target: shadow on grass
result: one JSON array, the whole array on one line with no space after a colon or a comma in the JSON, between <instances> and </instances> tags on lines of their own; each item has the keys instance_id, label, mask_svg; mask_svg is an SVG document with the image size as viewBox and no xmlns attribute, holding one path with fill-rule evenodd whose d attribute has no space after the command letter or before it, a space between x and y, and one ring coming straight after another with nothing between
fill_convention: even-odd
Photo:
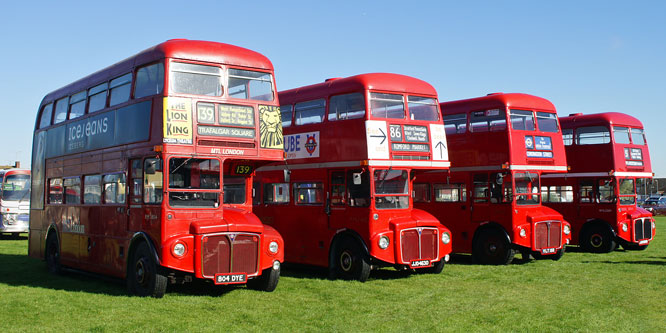
<instances>
[{"instance_id":1,"label":"shadow on grass","mask_svg":"<svg viewBox=\"0 0 666 333\"><path fill-rule=\"evenodd\" d=\"M0 241L3 240L26 240L28 239L27 234L13 235L15 234L0 234Z\"/></svg>"},{"instance_id":2,"label":"shadow on grass","mask_svg":"<svg viewBox=\"0 0 666 333\"><path fill-rule=\"evenodd\" d=\"M328 268L307 265L288 263L282 264L281 276L301 279L328 280ZM368 279L368 281L377 280L389 280L402 279L417 273L411 270L397 270L390 267L384 267L384 268L372 270Z\"/></svg>"},{"instance_id":3,"label":"shadow on grass","mask_svg":"<svg viewBox=\"0 0 666 333\"><path fill-rule=\"evenodd\" d=\"M95 294L102 294L112 296L128 296L125 280L108 276L65 268L61 274L52 274L48 272L45 261L23 255L0 254L0 284L5 284L11 286L22 286L74 292L83 292ZM167 293L176 293L186 295L222 296L235 288L227 286L217 286L207 281L196 279L192 282L183 284L168 284Z\"/></svg>"},{"instance_id":4,"label":"shadow on grass","mask_svg":"<svg viewBox=\"0 0 666 333\"><path fill-rule=\"evenodd\" d=\"M584 264L591 263L612 264L630 264L651 265L666 265L666 258L653 258L656 259L664 259L662 260L646 260L624 261L607 261L609 260L603 261L582 261Z\"/></svg>"}]
</instances>

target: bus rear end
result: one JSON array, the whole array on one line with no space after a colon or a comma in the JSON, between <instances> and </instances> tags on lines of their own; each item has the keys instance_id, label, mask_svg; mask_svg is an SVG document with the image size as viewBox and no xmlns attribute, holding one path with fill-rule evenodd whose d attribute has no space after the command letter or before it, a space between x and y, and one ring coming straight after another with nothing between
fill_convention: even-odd
<instances>
[{"instance_id":1,"label":"bus rear end","mask_svg":"<svg viewBox=\"0 0 666 333\"><path fill-rule=\"evenodd\" d=\"M0 233L10 233L14 236L18 236L21 233L27 233L29 229L30 186L30 171L18 169L0 170L0 212L1 218L0 229Z\"/></svg>"}]
</instances>

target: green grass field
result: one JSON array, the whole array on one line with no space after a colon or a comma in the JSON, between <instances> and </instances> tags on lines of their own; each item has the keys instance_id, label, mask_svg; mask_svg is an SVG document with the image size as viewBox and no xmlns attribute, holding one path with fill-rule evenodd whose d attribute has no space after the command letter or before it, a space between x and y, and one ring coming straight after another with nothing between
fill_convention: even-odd
<instances>
[{"instance_id":1,"label":"green grass field","mask_svg":"<svg viewBox=\"0 0 666 333\"><path fill-rule=\"evenodd\" d=\"M367 283L326 280L324 270L302 267L284 267L277 290L271 293L253 291L242 288L211 288L208 284L200 283L168 288L164 299L127 297L122 281L75 273L56 276L48 274L44 262L27 256L27 238L16 240L4 238L0 240L0 331L7 331L339 331L517 331L633 331L653 332L666 330L666 216L657 220L657 237L646 251L630 252L621 250L608 254L591 254L575 252L573 248L558 262L547 260L499 267L472 265L468 256L455 257L440 275L405 274L388 269L373 272Z\"/></svg>"}]
</instances>

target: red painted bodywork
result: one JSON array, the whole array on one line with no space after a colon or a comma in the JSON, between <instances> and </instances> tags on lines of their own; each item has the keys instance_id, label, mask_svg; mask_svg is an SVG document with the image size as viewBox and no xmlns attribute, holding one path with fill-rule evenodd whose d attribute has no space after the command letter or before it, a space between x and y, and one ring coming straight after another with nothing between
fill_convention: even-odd
<instances>
[{"instance_id":1,"label":"red painted bodywork","mask_svg":"<svg viewBox=\"0 0 666 333\"><path fill-rule=\"evenodd\" d=\"M260 146L258 105L279 106L277 96L271 101L262 101L230 98L225 91L221 97L212 97L169 93L169 65L172 60L184 60L195 63L260 71L273 74L273 65L265 56L250 50L227 44L203 41L181 40L168 40L46 95L40 105L35 128L35 135L61 124L39 129L42 107L65 96L71 95L132 71L136 78L136 68L147 64L159 62L165 64L164 88L161 94L134 99L133 93L129 101L71 120L60 123L66 125L104 112L146 101L151 101L149 140L50 158L44 161L44 177L36 183L47 194L41 198L44 208L31 206L29 256L44 258L45 240L50 230L56 231L61 247L61 263L70 267L125 278L129 254L136 239L146 239L156 251L160 265L179 273L189 273L202 279L202 254L199 250L202 237L217 233L251 233L259 236L259 246L256 272L248 274L248 278L260 275L263 270L273 266L274 261L284 261L284 242L275 229L265 225L252 213L251 196L251 175L246 185L246 202L242 204L222 204L215 208L193 208L171 207L166 194L161 204L144 204L140 197L133 203L131 164L132 159L161 158L166 169L167 161L173 157L189 157L218 159L220 166L220 181L229 174L233 164L242 163L255 168L271 161L283 161L283 149L267 149ZM121 173L125 175L127 185L125 204L60 204L51 204L46 201L48 194L48 179L80 176L105 173ZM255 109L255 139L202 137L197 133L196 106L199 101L251 106ZM182 97L192 101L192 144L163 143L163 103L165 98ZM186 253L181 257L174 256L172 249L178 240L186 245ZM270 253L268 248L271 241L279 242L278 253ZM74 232L63 232L63 223L79 226ZM170 184L168 172L164 172L163 184ZM220 184L219 194L221 203L223 192ZM277 92L273 79L272 90Z\"/></svg>"},{"instance_id":2,"label":"red painted bodywork","mask_svg":"<svg viewBox=\"0 0 666 333\"><path fill-rule=\"evenodd\" d=\"M285 183L285 168L290 170L290 193L293 194L294 183L317 182L323 185L324 198L331 198L331 173L338 171L346 172L353 170L371 173L380 169L405 170L413 174L427 170L448 168L448 158L435 163L432 158L433 148L429 141L429 152L405 152L400 154L414 156L420 160L408 161L394 159L395 153L391 148L388 159L373 159L368 156L368 139L366 135L366 120L380 120L392 124L431 126L441 124L441 120L435 121L425 121L402 119L373 118L369 110L369 92L417 95L437 99L436 90L426 82L408 76L384 73L372 73L343 78L331 79L321 83L280 92L279 97L282 106L325 98L327 115L331 96L357 92L363 94L365 101L365 117L333 121L325 119L321 123L284 126L285 150L290 151L289 135L319 131L319 157L287 159L287 163L269 165L258 169L256 179L262 185L255 187L258 195L267 183ZM408 209L376 209L373 203L368 207L353 207L348 205L349 193L345 193L345 204L331 206L330 216L325 213L326 204L296 205L293 196L288 204L269 204L256 200L254 210L264 223L274 226L284 236L286 249L285 261L320 266L328 266L331 247L336 235L344 233L357 235L367 249L372 261L379 265L395 264L400 265L410 265L401 259L400 233L406 229L430 227L437 229L438 249L434 262L441 260L451 252L451 243L442 244L441 234L450 231L429 213L413 208L410 195ZM386 249L380 249L378 245L379 238L385 235L389 238L390 246ZM387 125L385 126L386 140L390 142ZM374 194L369 201L374 202Z\"/></svg>"},{"instance_id":3,"label":"red painted bodywork","mask_svg":"<svg viewBox=\"0 0 666 333\"><path fill-rule=\"evenodd\" d=\"M649 239L636 239L634 225L638 219L648 218L653 221L651 213L642 208L638 207L634 188L634 202L630 204L621 204L619 199L620 193L619 183L624 179L636 180L643 178L653 178L651 163L647 141L644 136L644 144L637 144L632 141L630 144L617 143L613 130L614 126L643 130L643 125L638 119L626 114L614 112L593 114L578 114L560 118L562 129L575 132L577 128L591 126L601 126L609 130L611 136L608 143L580 145L572 137L571 144L565 146L566 153L570 166L569 174L562 175L548 175L544 177L542 182L544 186L571 186L573 190L573 202L550 202L545 204L557 210L572 224L572 244L579 244L580 231L587 222L602 222L611 227L618 240L629 243L645 245L652 241L656 231L653 226L652 235ZM595 183L601 181L611 181L615 184L614 188L615 202L599 202L597 198L591 202L581 202L580 186L581 182L588 182ZM624 150L633 148L642 150L642 165L628 165ZM628 226L627 231L622 230L623 224Z\"/></svg>"},{"instance_id":4,"label":"red painted bodywork","mask_svg":"<svg viewBox=\"0 0 666 333\"><path fill-rule=\"evenodd\" d=\"M539 175L547 170L551 172L565 172L567 167L561 132L544 132L537 130L516 130L510 125L509 110L515 109L556 114L556 110L552 103L545 99L531 95L515 93L496 93L476 98L440 103L443 116L467 114L466 132L452 134L447 131L451 164L450 172L437 172L418 175L415 180L415 184L429 184L430 201L415 203L415 207L426 210L445 223L452 230L454 242L453 253L471 253L475 236L482 226L494 225L505 231L514 247L535 252L543 250L536 245L533 231L537 222L558 221L563 223L561 230L561 240L553 248L559 250L569 242L570 235L565 234L563 226L568 224L558 212L541 204L519 205L514 198L511 202L497 203L487 199L483 202L473 201L473 176L485 175L489 177L502 173L512 178L515 173L528 171ZM469 131L471 113L497 109L506 114L505 130L474 132ZM525 136L538 136L549 137L552 143L552 158L527 158ZM464 200L452 202L436 202L433 188L440 184L457 184L464 185L466 192ZM525 229L525 237L520 236L520 229ZM516 194L514 185L511 192Z\"/></svg>"}]
</instances>

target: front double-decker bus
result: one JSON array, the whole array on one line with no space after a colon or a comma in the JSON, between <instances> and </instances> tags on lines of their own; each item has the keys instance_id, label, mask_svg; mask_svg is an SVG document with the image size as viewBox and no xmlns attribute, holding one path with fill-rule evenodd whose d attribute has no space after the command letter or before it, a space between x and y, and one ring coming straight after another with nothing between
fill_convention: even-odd
<instances>
[{"instance_id":1,"label":"front double-decker bus","mask_svg":"<svg viewBox=\"0 0 666 333\"><path fill-rule=\"evenodd\" d=\"M30 171L21 169L8 169L4 170L0 170L0 214L1 218L0 227L0 233L11 233L13 237L18 237L20 233L25 233L29 231L29 216L30 194Z\"/></svg>"},{"instance_id":2,"label":"front double-decker bus","mask_svg":"<svg viewBox=\"0 0 666 333\"><path fill-rule=\"evenodd\" d=\"M438 105L436 91L427 82L398 74L374 73L327 80L321 83L280 92L282 123L285 133L286 162L262 167L257 171L255 191L255 211L264 223L274 226L285 239L285 261L327 267L332 278L366 280L372 268L384 266L438 273L442 270L451 250L451 232L429 213L413 208L411 198L412 180L418 172L449 167L446 139Z\"/></svg>"},{"instance_id":3,"label":"front double-decker bus","mask_svg":"<svg viewBox=\"0 0 666 333\"><path fill-rule=\"evenodd\" d=\"M648 147L643 126L639 120L626 114L610 112L595 114L574 114L560 119L566 153L570 166L570 172L566 174L551 174L543 176L542 195L544 204L558 210L572 224L572 244L578 244L584 251L600 253L613 251L619 243L625 250L644 250L654 237L655 229L654 220L651 213L637 206L636 188L638 184L653 177Z\"/></svg>"},{"instance_id":4,"label":"front double-decker bus","mask_svg":"<svg viewBox=\"0 0 666 333\"><path fill-rule=\"evenodd\" d=\"M570 238L570 226L559 213L552 209L541 205L540 176L543 172L567 172L567 167L563 144L555 108L548 100L527 94L507 93L495 93L482 97L441 103L452 166L448 172L434 172L418 175L414 182L414 197L415 207L424 209L446 223L453 233L453 253L471 253L475 262L485 264L507 264L512 261L516 252L520 252L526 261L530 257L560 259Z\"/></svg>"},{"instance_id":5,"label":"front double-decker bus","mask_svg":"<svg viewBox=\"0 0 666 333\"><path fill-rule=\"evenodd\" d=\"M283 258L283 239L273 227L263 225L252 212L251 195L253 171L264 163L283 160L282 130L271 61L259 53L231 45L205 41L169 40L48 94L42 101L36 120L33 148L32 169L33 174L29 244L29 256L46 259L48 269L56 273L65 267L105 274L126 279L129 291L138 295L162 297L168 284L187 282L194 278L207 280L217 284L245 284L256 289L271 291L276 287Z\"/></svg>"}]
</instances>

